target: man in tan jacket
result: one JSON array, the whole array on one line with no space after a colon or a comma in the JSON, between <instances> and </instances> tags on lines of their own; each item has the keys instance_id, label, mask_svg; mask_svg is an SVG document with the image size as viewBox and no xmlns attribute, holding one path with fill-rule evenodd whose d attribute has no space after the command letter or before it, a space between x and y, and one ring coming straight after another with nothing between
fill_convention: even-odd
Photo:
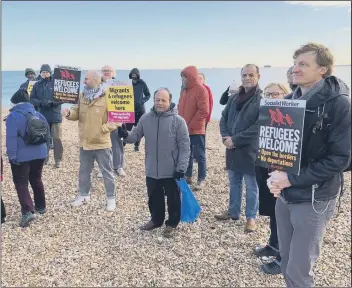
<instances>
[{"instance_id":1,"label":"man in tan jacket","mask_svg":"<svg viewBox=\"0 0 352 288\"><path fill-rule=\"evenodd\" d=\"M101 73L98 71L88 71L85 77L85 86L80 98L77 106L74 106L70 109L64 109L63 114L68 120L79 121L80 155L79 186L79 194L72 203L72 206L79 206L90 200L89 194L91 186L91 173L93 169L95 160L96 160L103 175L107 199L107 204L106 211L114 211L116 207L115 196L115 189L114 174L112 164L112 156L110 132L116 130L120 124L108 122L108 117L107 102L103 85L101 85Z\"/></svg>"}]
</instances>

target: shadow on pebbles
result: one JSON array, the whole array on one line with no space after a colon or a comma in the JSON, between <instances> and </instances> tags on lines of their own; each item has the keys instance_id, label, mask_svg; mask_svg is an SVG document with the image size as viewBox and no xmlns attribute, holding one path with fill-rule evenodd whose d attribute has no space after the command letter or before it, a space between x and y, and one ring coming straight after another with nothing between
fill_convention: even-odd
<instances>
[{"instance_id":1,"label":"shadow on pebbles","mask_svg":"<svg viewBox=\"0 0 352 288\"><path fill-rule=\"evenodd\" d=\"M174 239L166 239L162 237L162 229L150 232L141 232L138 227L149 219L144 169L144 140L142 140L140 152L133 152L133 145L126 145L126 178L116 178L117 188L117 210L113 213L106 213L103 181L96 178L98 170L96 165L92 179L92 198L90 203L81 207L72 208L69 204L77 194L77 179L79 164L79 153L77 123L64 121L63 128L64 160L60 169L53 168L52 150L49 165L44 168L43 177L47 201L48 212L40 217L27 229L18 228L20 209L3 143L4 171L3 196L8 216L1 229L2 241L1 286L33 287L40 286L92 287L97 286L209 286L215 287L226 286L285 286L282 276L268 276L261 273L259 267L260 261L253 256L251 252L253 247L266 242L269 235L269 226L267 217L258 217L258 232L251 234L245 234L243 225L232 222L215 222L213 215L226 209L228 198L228 184L227 175L224 169L224 149L220 141L217 121L213 121L209 124L207 139L207 157L208 173L205 190L194 192L202 207L200 218L193 224L181 224ZM315 268L316 286L333 286L338 287L351 286L351 222L350 173L345 173L345 194L342 199L341 211L330 221L324 241L321 256ZM2 136L5 136L4 122Z\"/></svg>"}]
</instances>

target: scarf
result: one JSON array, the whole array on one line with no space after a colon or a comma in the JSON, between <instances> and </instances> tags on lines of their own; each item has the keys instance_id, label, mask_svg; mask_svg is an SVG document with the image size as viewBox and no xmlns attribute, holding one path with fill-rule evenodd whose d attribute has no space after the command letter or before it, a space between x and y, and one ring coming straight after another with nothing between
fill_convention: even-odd
<instances>
[{"instance_id":1,"label":"scarf","mask_svg":"<svg viewBox=\"0 0 352 288\"><path fill-rule=\"evenodd\" d=\"M89 103L98 98L104 95L105 93L106 85L102 85L102 84L95 88L90 88L86 86L84 87L83 92L83 97L87 99Z\"/></svg>"},{"instance_id":2,"label":"scarf","mask_svg":"<svg viewBox=\"0 0 352 288\"><path fill-rule=\"evenodd\" d=\"M236 110L239 111L241 110L244 103L255 95L257 89L257 85L250 90L247 92L246 93L243 87L241 87L240 92L238 96L235 101L236 105Z\"/></svg>"},{"instance_id":3,"label":"scarf","mask_svg":"<svg viewBox=\"0 0 352 288\"><path fill-rule=\"evenodd\" d=\"M293 99L302 100L306 100L308 103L308 100L310 100L312 96L316 94L318 92L324 87L325 81L326 80L322 79L315 85L311 88L303 95L300 87L296 89L293 93Z\"/></svg>"}]
</instances>

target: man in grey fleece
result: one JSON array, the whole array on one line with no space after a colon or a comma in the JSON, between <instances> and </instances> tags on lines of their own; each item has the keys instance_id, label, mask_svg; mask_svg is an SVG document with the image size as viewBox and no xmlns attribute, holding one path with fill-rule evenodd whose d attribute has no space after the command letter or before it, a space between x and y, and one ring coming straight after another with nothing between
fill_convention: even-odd
<instances>
[{"instance_id":1,"label":"man in grey fleece","mask_svg":"<svg viewBox=\"0 0 352 288\"><path fill-rule=\"evenodd\" d=\"M145 139L145 150L146 158L145 162L146 182L149 197L148 204L151 215L151 220L140 228L142 230L149 231L162 226L165 218L165 194L167 198L168 212L169 218L165 223L164 237L172 237L176 228L180 221L181 200L180 193L175 179L179 180L184 177L188 165L190 153L190 140L187 126L185 120L174 111L175 104L171 103L172 97L171 93L165 88L161 88L154 93L154 106L149 113L143 115L137 125L133 130L129 132L124 127L121 133L126 143L134 143L141 140L144 135Z\"/></svg>"},{"instance_id":2,"label":"man in grey fleece","mask_svg":"<svg viewBox=\"0 0 352 288\"><path fill-rule=\"evenodd\" d=\"M298 85L297 89L285 98L290 99L306 100L306 108L304 126L302 138L302 156L300 174L296 175L275 171L270 174L271 176L268 180L268 186L275 197L280 197L277 201L275 210L277 225L280 254L282 258L281 268L287 287L314 287L314 280L313 267L319 256L326 227L334 212L337 198L341 190L342 180L342 172L349 166L351 155L351 102L349 98L347 85L337 78L331 75L333 66L333 56L329 49L320 44L308 43L294 52L293 82Z\"/></svg>"}]
</instances>

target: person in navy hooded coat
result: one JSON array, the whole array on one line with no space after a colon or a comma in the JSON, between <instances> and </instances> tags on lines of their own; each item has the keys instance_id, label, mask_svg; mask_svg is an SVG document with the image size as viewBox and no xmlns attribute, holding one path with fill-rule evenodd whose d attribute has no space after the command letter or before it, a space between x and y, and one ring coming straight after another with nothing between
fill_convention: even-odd
<instances>
[{"instance_id":1,"label":"person in navy hooded coat","mask_svg":"<svg viewBox=\"0 0 352 288\"><path fill-rule=\"evenodd\" d=\"M35 219L35 211L41 214L46 213L46 206L44 188L42 180L42 173L44 162L48 155L47 144L45 143L37 145L27 145L21 136L24 135L27 125L26 113L32 113L47 124L49 130L48 123L43 115L36 111L30 101L28 93L26 89L20 89L12 96L11 101L15 106L10 109L10 113L6 120L6 147L8 159L11 165L13 180L21 207L22 217L20 224L21 227L27 227L29 223ZM29 192L28 183L32 186L35 204L34 206Z\"/></svg>"}]
</instances>

